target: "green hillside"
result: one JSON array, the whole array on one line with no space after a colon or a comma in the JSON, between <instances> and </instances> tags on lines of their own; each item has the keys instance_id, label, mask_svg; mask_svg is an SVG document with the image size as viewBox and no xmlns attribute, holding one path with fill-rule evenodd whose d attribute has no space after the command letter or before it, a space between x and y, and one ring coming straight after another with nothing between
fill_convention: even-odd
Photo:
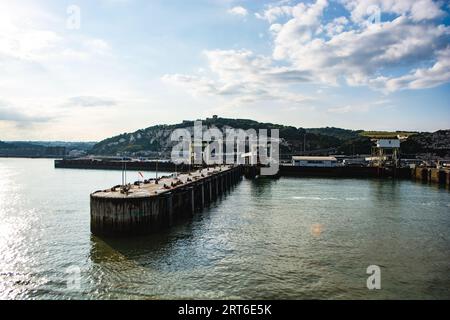
<instances>
[{"instance_id":1,"label":"green hillside","mask_svg":"<svg viewBox=\"0 0 450 320\"><path fill-rule=\"evenodd\" d=\"M280 153L286 158L296 154L300 154L304 151L319 154L370 154L374 143L370 139L397 136L409 137L407 141L402 143L402 152L411 154L425 152L444 154L450 149L450 142L448 138L449 130L442 130L435 133L423 133L400 131L389 132L356 130L350 130L332 127L306 129L270 123L263 123L248 119L234 119L215 117L202 120L203 125L209 128L216 127L223 131L227 128L254 129L278 129L281 138L280 147ZM173 130L180 128L192 128L195 121L185 121L181 123L170 125L156 125L130 133L124 133L104 140L94 145L90 152L95 155L160 156L158 154L169 155L174 143L170 139Z\"/></svg>"},{"instance_id":2,"label":"green hillside","mask_svg":"<svg viewBox=\"0 0 450 320\"><path fill-rule=\"evenodd\" d=\"M246 119L234 119L214 117L202 121L203 125L209 127L216 127L220 129L230 128L239 128L244 130L253 129L257 130L262 129L278 129L281 139L280 152L284 154L295 154L302 151L337 149L342 146L344 142L353 139L358 140L365 140L367 145L371 141L359 135L360 131L347 130L336 128L322 128L307 129L270 123L264 123ZM173 130L180 128L186 128L193 127L195 121L184 121L184 122L172 125L159 125L150 127L131 133L124 133L120 135L106 139L96 144L91 151L92 154L111 155L143 155L154 152L161 152L165 153L170 152L173 144L170 140L170 136ZM359 150L362 152L371 150Z\"/></svg>"}]
</instances>

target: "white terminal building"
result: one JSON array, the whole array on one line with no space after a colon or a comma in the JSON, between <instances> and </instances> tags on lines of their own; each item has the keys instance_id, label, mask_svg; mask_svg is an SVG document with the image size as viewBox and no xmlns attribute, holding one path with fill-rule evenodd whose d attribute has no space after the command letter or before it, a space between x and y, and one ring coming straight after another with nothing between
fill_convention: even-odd
<instances>
[{"instance_id":1,"label":"white terminal building","mask_svg":"<svg viewBox=\"0 0 450 320\"><path fill-rule=\"evenodd\" d=\"M334 167L338 166L338 161L336 157L310 156L293 156L292 159L292 164L293 166L302 167Z\"/></svg>"},{"instance_id":2,"label":"white terminal building","mask_svg":"<svg viewBox=\"0 0 450 320\"><path fill-rule=\"evenodd\" d=\"M400 140L398 139L377 139L376 142L376 146L377 148L390 149L396 149L400 148Z\"/></svg>"},{"instance_id":3,"label":"white terminal building","mask_svg":"<svg viewBox=\"0 0 450 320\"><path fill-rule=\"evenodd\" d=\"M372 166L377 166L381 167L386 165L391 166L399 166L399 157L401 141L402 140L393 138L391 139L375 139L376 146L372 148L372 154L371 158L367 159L371 162Z\"/></svg>"}]
</instances>

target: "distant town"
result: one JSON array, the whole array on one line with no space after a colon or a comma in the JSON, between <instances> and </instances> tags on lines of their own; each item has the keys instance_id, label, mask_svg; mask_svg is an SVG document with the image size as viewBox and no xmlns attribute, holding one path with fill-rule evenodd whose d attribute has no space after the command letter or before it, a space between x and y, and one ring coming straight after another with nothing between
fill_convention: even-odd
<instances>
[{"instance_id":1,"label":"distant town","mask_svg":"<svg viewBox=\"0 0 450 320\"><path fill-rule=\"evenodd\" d=\"M222 128L226 127L241 128L245 130L252 128L280 129L280 162L286 165L319 167L334 166L370 166L383 164L401 166L420 165L429 167L446 166L450 159L450 130L442 130L432 133L426 133L399 131L393 132L351 130L329 127L304 129L244 119L231 119L216 116L203 120L204 126ZM170 140L170 133L177 128L191 128L194 122L186 120L179 124L171 125L157 125L131 133L126 133L97 142L26 142L20 141L0 142L0 157L53 158L76 159L85 159L109 161L128 159L128 161L150 161L155 160L166 161L170 159L170 154L173 144Z\"/></svg>"}]
</instances>

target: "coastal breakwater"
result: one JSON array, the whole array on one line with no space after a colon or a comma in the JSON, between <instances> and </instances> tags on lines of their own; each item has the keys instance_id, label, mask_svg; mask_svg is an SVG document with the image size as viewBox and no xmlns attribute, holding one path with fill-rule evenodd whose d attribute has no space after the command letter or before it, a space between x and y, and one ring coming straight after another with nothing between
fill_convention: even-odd
<instances>
[{"instance_id":1,"label":"coastal breakwater","mask_svg":"<svg viewBox=\"0 0 450 320\"><path fill-rule=\"evenodd\" d=\"M103 236L125 236L147 234L172 226L178 220L193 216L194 212L202 209L217 199L229 190L242 179L243 168L239 166L222 166L213 168L208 168L185 174L175 175L130 186L125 189L120 186L92 193L90 197L91 209L91 232L96 235Z\"/></svg>"},{"instance_id":2,"label":"coastal breakwater","mask_svg":"<svg viewBox=\"0 0 450 320\"><path fill-rule=\"evenodd\" d=\"M310 167L288 166L280 166L280 175L283 176L308 177L322 177L345 178L387 178L406 179L410 179L412 175L411 169L409 168L374 167L353 167L349 166L347 167L343 166L339 167Z\"/></svg>"},{"instance_id":3,"label":"coastal breakwater","mask_svg":"<svg viewBox=\"0 0 450 320\"><path fill-rule=\"evenodd\" d=\"M450 169L428 168L417 167L412 170L412 175L415 180L425 183L430 183L437 184L441 186L445 186L450 187Z\"/></svg>"},{"instance_id":4,"label":"coastal breakwater","mask_svg":"<svg viewBox=\"0 0 450 320\"><path fill-rule=\"evenodd\" d=\"M306 177L349 178L379 178L402 179L410 179L425 183L435 184L444 187L450 188L450 169L420 167L410 168L374 167L338 167L328 168L308 167L280 166L279 176Z\"/></svg>"},{"instance_id":5,"label":"coastal breakwater","mask_svg":"<svg viewBox=\"0 0 450 320\"><path fill-rule=\"evenodd\" d=\"M196 211L200 211L228 191L242 179L243 175L254 178L253 171L257 170L257 166L229 166L225 165L200 169L194 172L175 174L157 179L146 180L142 182L136 182L132 185L120 186L94 192L90 197L91 231L94 235L103 236L132 236L152 233L170 227L178 220L192 217ZM361 167L311 168L288 166L281 166L278 176L356 178L375 178L412 179L427 183L433 183L448 187L450 182L450 171L446 169L424 168L391 168Z\"/></svg>"},{"instance_id":6,"label":"coastal breakwater","mask_svg":"<svg viewBox=\"0 0 450 320\"><path fill-rule=\"evenodd\" d=\"M329 168L311 167L299 167L288 165L280 165L279 175L286 176L312 176L335 177L349 178L354 177L368 178L389 177L403 178L407 179L411 178L411 169L407 168L397 168L357 167L333 167ZM187 172L194 167L185 164L177 165L169 161L160 162L154 161L127 161L109 160L87 159L64 159L62 160L55 160L55 168L72 169L124 170L124 164L126 164L126 170L135 171L156 171L156 170L168 172ZM245 175L252 178L259 174L259 168L256 166L245 166Z\"/></svg>"},{"instance_id":7,"label":"coastal breakwater","mask_svg":"<svg viewBox=\"0 0 450 320\"><path fill-rule=\"evenodd\" d=\"M278 176L307 177L357 178L382 178L409 179L436 184L450 186L450 170L446 169L418 167L414 168L402 167L403 168L385 167L356 167L352 166L326 167L301 167L289 165L280 165ZM126 170L134 171L149 171L178 172L187 172L199 167L190 166L185 164L177 165L169 161L128 161L85 159L64 159L54 161L55 168L76 169L122 170L124 170L124 163L126 163ZM244 166L243 173L248 178L253 178L259 174L259 167L255 166Z\"/></svg>"},{"instance_id":8,"label":"coastal breakwater","mask_svg":"<svg viewBox=\"0 0 450 320\"><path fill-rule=\"evenodd\" d=\"M186 172L193 168L185 164L176 165L169 161L128 161L108 160L86 159L64 159L60 160L55 160L54 164L55 168L62 169L82 169L105 170L123 170L126 163L126 170L133 171L156 171L156 170L168 172Z\"/></svg>"}]
</instances>

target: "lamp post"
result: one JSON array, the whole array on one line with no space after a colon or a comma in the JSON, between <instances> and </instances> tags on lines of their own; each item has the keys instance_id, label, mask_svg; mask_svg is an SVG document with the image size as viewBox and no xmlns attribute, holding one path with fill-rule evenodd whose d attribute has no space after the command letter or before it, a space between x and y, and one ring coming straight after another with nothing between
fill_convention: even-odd
<instances>
[{"instance_id":1,"label":"lamp post","mask_svg":"<svg viewBox=\"0 0 450 320\"><path fill-rule=\"evenodd\" d=\"M160 154L160 152L158 152L158 156L156 160L156 179L158 179L158 166Z\"/></svg>"}]
</instances>

